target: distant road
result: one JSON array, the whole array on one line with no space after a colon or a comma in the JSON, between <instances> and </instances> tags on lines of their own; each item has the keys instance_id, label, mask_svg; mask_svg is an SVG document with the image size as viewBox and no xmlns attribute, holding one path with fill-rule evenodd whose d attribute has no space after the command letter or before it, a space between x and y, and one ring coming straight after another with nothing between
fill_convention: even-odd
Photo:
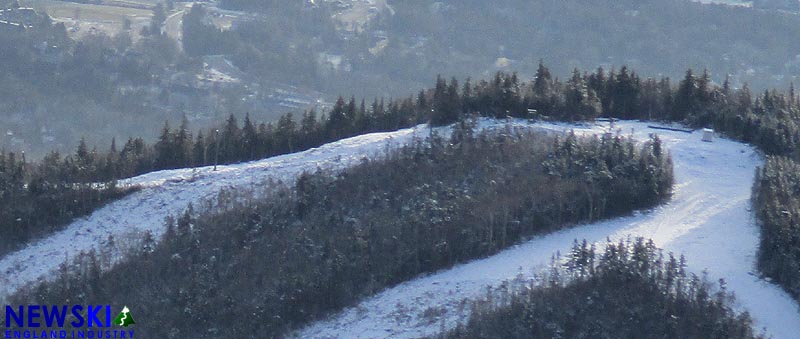
<instances>
[{"instance_id":1,"label":"distant road","mask_svg":"<svg viewBox=\"0 0 800 339\"><path fill-rule=\"evenodd\" d=\"M185 8L168 16L164 24L163 28L165 33L170 37L178 42L178 46L182 49L182 28L183 18L186 12Z\"/></svg>"}]
</instances>

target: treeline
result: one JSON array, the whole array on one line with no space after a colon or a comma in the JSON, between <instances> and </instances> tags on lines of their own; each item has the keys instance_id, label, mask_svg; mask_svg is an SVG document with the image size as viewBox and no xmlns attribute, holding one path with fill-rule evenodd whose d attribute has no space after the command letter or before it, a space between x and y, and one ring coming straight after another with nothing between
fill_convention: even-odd
<instances>
[{"instance_id":1,"label":"treeline","mask_svg":"<svg viewBox=\"0 0 800 339\"><path fill-rule=\"evenodd\" d=\"M89 303L124 304L136 299L137 321L149 325L136 330L145 337L217 337L278 338L294 328L414 276L499 251L527 236L559 229L578 223L617 215L656 204L669 196L672 180L670 159L657 137L638 146L620 136L579 138L574 135L552 136L509 127L477 134L467 120L455 126L449 139L434 134L426 140L419 139L376 160L367 160L338 174L324 171L302 174L292 187L277 185L257 199L224 192L197 215L190 210L176 220L168 219L164 238L156 244L150 236L126 261L104 272L102 250L84 256L64 267L59 279L16 294L11 303L47 303L66 299Z\"/></svg>"},{"instance_id":2,"label":"treeline","mask_svg":"<svg viewBox=\"0 0 800 339\"><path fill-rule=\"evenodd\" d=\"M731 137L757 145L768 154L797 157L800 152L796 146L800 138L800 126L795 122L800 116L800 102L792 86L787 94L769 90L759 95L751 93L748 88L733 89L727 81L720 86L713 84L707 72L697 76L690 69L676 87L672 85L669 78L643 78L626 68L615 71L599 69L592 73L576 72L564 83L552 75L547 67L540 65L536 78L526 83L513 74L498 73L490 80L473 81L468 79L461 84L455 79L438 78L433 88L421 91L415 96L391 100L375 99L370 103L340 97L329 112L307 111L298 118L290 112L273 123L254 123L247 115L241 125L233 114L221 127L193 134L185 118L176 130L165 124L157 143L150 145L140 138L131 138L118 150L114 149L97 157L119 161L111 166L95 166L84 172L87 180L98 181L125 177L157 170L239 162L299 151L344 138L370 132L389 131L428 122L434 125L446 125L474 115L502 118L542 118L563 121L591 120L598 117L684 122L695 127L713 127Z\"/></svg>"},{"instance_id":3,"label":"treeline","mask_svg":"<svg viewBox=\"0 0 800 339\"><path fill-rule=\"evenodd\" d=\"M546 66L540 65L538 76L530 83L523 82L514 74L497 73L493 80L474 82L468 79L461 86L455 78L449 81L439 77L434 88L420 91L416 96L392 100L375 99L370 103L351 97L348 101L340 96L331 110L320 115L314 111L307 111L298 119L290 112L273 123L254 123L246 116L242 125L232 114L221 127L193 135L186 119L174 130L166 123L155 145L149 145L141 138L130 138L120 150L113 149L98 158L119 160L112 166L93 166L84 172L88 180L98 181L131 176L156 170L237 162L304 150L329 142L365 133L394 130L427 122L437 125L449 124L476 114L491 117L549 118L569 121L586 120L601 116L606 116L629 119L644 118L659 120L690 120L699 125L707 121L699 113L718 113L708 98L716 98L716 93L726 93L731 96L739 94L728 88L714 88L706 75L696 79L690 70L678 89L672 89L668 79L654 80L642 80L624 67L620 72L606 72L601 69L591 74L582 74L576 71L566 84L553 78ZM757 100L743 108L754 109L762 106L761 101ZM749 95L745 89L741 95Z\"/></svg>"},{"instance_id":4,"label":"treeline","mask_svg":"<svg viewBox=\"0 0 800 339\"><path fill-rule=\"evenodd\" d=\"M473 83L468 79L461 87L454 78L449 83L439 77L435 88L430 91L430 121L436 124L446 124L455 121L466 112L477 112L483 115L500 118L511 117L545 117L562 121L590 120L598 117L683 122L695 127L712 127L736 139L755 144L769 154L798 156L797 143L800 138L800 131L796 122L800 114L800 101L792 86L786 94L773 90L754 95L747 87L733 89L727 80L720 85L713 84L707 71L699 75L688 69L683 79L674 87L669 78L643 78L624 67L618 71L606 71L601 68L591 73L582 73L576 69L566 82L560 81L551 74L548 68L540 64L536 77L530 83L522 82L513 74L498 73L492 80Z\"/></svg>"},{"instance_id":5,"label":"treeline","mask_svg":"<svg viewBox=\"0 0 800 339\"><path fill-rule=\"evenodd\" d=\"M762 273L783 287L796 299L800 300L800 227L797 222L800 218L800 199L797 194L800 190L800 165L789 159L781 157L768 157L764 166L757 171L752 197L756 215L761 226L761 235L758 256L758 266Z\"/></svg>"},{"instance_id":6,"label":"treeline","mask_svg":"<svg viewBox=\"0 0 800 339\"><path fill-rule=\"evenodd\" d=\"M165 123L156 142L150 145L142 138L129 138L119 150L114 142L108 151L102 152L95 149L91 151L91 164L83 169L80 180L93 181L119 179L159 170L233 163L258 159L305 150L330 142L362 134L383 131L391 131L425 122L428 118L411 98L385 103L376 99L367 110L363 99L358 105L354 97L347 101L340 97L329 112L319 115L313 110L305 112L297 120L292 113L287 113L274 122L253 122L247 114L241 124L234 115L230 115L224 124L218 128L193 133L185 116L178 128L170 128L169 121Z\"/></svg>"},{"instance_id":7,"label":"treeline","mask_svg":"<svg viewBox=\"0 0 800 339\"><path fill-rule=\"evenodd\" d=\"M492 80L473 83L468 79L461 85L453 78L449 83L440 77L434 89L420 93L417 106L429 110L429 121L435 124L447 124L457 120L466 113L473 112L492 117L548 118L561 121L591 120L598 117L659 121L682 122L694 127L711 127L735 139L754 144L767 154L800 158L800 151L797 146L800 141L800 100L792 85L786 93L771 89L759 94L751 92L747 86L737 89L732 88L727 80L720 85L713 83L707 71L697 75L690 69L675 87L669 78L644 78L624 67L618 71L606 71L601 68L591 73L575 71L566 82L560 81L550 73L548 68L540 64L536 75L531 82L522 82L513 74L498 73Z\"/></svg>"},{"instance_id":8,"label":"treeline","mask_svg":"<svg viewBox=\"0 0 800 339\"><path fill-rule=\"evenodd\" d=\"M58 153L52 154L39 164L30 164L25 162L24 155L20 157L14 153L0 152L0 257L18 248L35 238L60 229L75 218L86 215L107 203L135 191L136 187L118 188L114 182L90 183L79 183L78 179L83 175L83 171L90 162L88 152L83 143L84 148L79 148L76 154L62 159Z\"/></svg>"},{"instance_id":9,"label":"treeline","mask_svg":"<svg viewBox=\"0 0 800 339\"><path fill-rule=\"evenodd\" d=\"M655 338L764 338L753 330L753 321L747 313L739 313L734 310L735 301L733 295L726 291L724 280L716 284L686 273L684 259L664 255L652 242L639 239L606 244L605 249L597 252L594 246L576 242L564 265L555 264L544 282L516 280L492 290L485 299L472 305L471 316L467 323L434 337L443 339L472 338Z\"/></svg>"}]
</instances>

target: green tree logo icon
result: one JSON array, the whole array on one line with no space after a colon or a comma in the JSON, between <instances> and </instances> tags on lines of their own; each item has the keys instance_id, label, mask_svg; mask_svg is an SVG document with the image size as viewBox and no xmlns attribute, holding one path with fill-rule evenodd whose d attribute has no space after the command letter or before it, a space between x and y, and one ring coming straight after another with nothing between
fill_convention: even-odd
<instances>
[{"instance_id":1,"label":"green tree logo icon","mask_svg":"<svg viewBox=\"0 0 800 339\"><path fill-rule=\"evenodd\" d=\"M126 306L125 306L122 311L113 321L114 324L125 327L135 324L135 322L128 307Z\"/></svg>"}]
</instances>

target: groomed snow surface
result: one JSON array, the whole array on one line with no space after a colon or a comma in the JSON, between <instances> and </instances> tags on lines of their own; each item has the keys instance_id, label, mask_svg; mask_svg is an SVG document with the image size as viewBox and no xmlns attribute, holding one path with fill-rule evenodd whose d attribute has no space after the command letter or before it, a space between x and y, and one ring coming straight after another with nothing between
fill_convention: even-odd
<instances>
[{"instance_id":1,"label":"groomed snow surface","mask_svg":"<svg viewBox=\"0 0 800 339\"><path fill-rule=\"evenodd\" d=\"M755 169L762 161L752 147L720 138L711 143L701 142L701 134L648 129L646 123L622 122L615 125L624 135L632 134L637 140L646 140L649 133L658 133L673 156L676 180L674 197L668 204L636 215L577 227L537 238L485 259L478 260L401 284L295 334L299 338L413 338L434 334L463 320L467 309L465 300L484 296L486 288L521 275L530 276L546 267L555 252L567 253L574 239L585 239L595 242L638 236L652 238L658 246L674 253L686 255L690 271L699 274L706 270L710 280L725 278L729 290L737 294L740 309L749 311L759 327L775 338L795 338L800 331L800 310L795 302L778 287L760 279L754 265L759 233L749 208L749 196ZM340 169L358 163L363 158L380 156L387 148L409 142L415 135L423 137L429 133L427 128L419 126L395 132L368 134L328 144L312 150L241 164L220 167L216 172L209 167L155 172L126 180L121 183L142 185L142 190L97 211L90 216L76 221L65 229L0 259L0 301L21 287L53 276L62 262L80 253L104 245L111 234L119 243L148 231L158 238L163 233L165 216L181 214L190 202L197 206L215 197L221 189L258 190L270 179L292 182L302 171L314 171L318 168ZM580 134L597 134L609 131L609 123L584 126L513 121L513 124L560 133L573 129ZM485 128L501 127L503 123L483 119L478 126Z\"/></svg>"},{"instance_id":2,"label":"groomed snow surface","mask_svg":"<svg viewBox=\"0 0 800 339\"><path fill-rule=\"evenodd\" d=\"M478 260L398 285L334 316L329 320L318 322L295 334L299 338L416 338L436 334L443 328L452 328L468 311L464 299L485 297L487 286L497 286L502 282L522 275L530 277L546 268L555 252L567 253L574 239L603 243L609 238L615 240L636 236L652 238L658 246L669 252L685 255L688 261L688 270L699 275L706 269L710 281L725 278L729 290L736 294L740 309L749 311L755 320L757 328L765 327L773 339L797 338L800 333L800 310L795 302L778 287L758 278L755 262L759 234L748 202L755 168L763 162L752 147L721 138L710 143L701 141L701 134L649 129L645 123L623 121L615 126L624 135L632 135L638 140L647 140L649 133L657 133L673 155L676 183L672 200L668 204L640 214L582 226L536 238L486 259ZM599 134L609 130L609 123L590 126L537 124L538 128L561 132L573 129L579 134ZM426 309L436 317L425 316ZM436 308L446 310L440 315Z\"/></svg>"},{"instance_id":3,"label":"groomed snow surface","mask_svg":"<svg viewBox=\"0 0 800 339\"><path fill-rule=\"evenodd\" d=\"M81 253L105 245L110 235L114 236L116 244L140 236L149 231L158 239L163 234L165 218L183 213L190 203L197 207L204 202L213 199L222 189L259 191L271 178L275 181L292 182L304 171L314 172L318 169L339 169L356 164L365 157L381 156L389 147L408 143L416 133L422 138L428 134L427 128L421 125L416 128L400 130L395 132L367 134L324 145L307 151L274 157L263 160L218 167L216 172L211 166L202 168L159 171L120 181L120 185L141 185L142 190L110 204L88 216L72 223L66 229L31 244L21 250L0 258L0 301L24 285L52 277L59 265Z\"/></svg>"},{"instance_id":4,"label":"groomed snow surface","mask_svg":"<svg viewBox=\"0 0 800 339\"><path fill-rule=\"evenodd\" d=\"M83 252L88 253L91 249L105 248L110 236L114 236L116 247L124 252L127 240L139 238L148 231L158 240L163 233L165 217L181 215L191 203L197 208L205 202L212 200L224 189L239 191L246 190L258 191L264 189L271 179L275 182L292 183L303 171L313 172L319 169L339 170L358 163L365 158L380 157L392 148L407 144L414 138L424 139L432 132L425 124L393 132L366 134L338 141L305 151L235 165L219 166L215 172L212 166L189 169L168 170L153 172L120 181L119 185L139 185L142 190L99 209L89 216L75 221L63 230L30 244L21 250L0 258L0 304L9 295L25 285L52 278L60 265ZM503 128L506 124L491 120L480 120L478 129ZM450 127L441 127L434 129L443 136L449 135ZM523 121L513 121L514 126L528 126Z\"/></svg>"}]
</instances>

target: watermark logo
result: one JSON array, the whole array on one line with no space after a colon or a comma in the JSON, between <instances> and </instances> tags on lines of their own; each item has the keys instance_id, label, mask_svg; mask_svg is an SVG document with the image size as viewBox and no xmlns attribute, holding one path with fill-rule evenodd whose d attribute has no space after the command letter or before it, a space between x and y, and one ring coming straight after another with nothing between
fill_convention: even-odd
<instances>
[{"instance_id":1,"label":"watermark logo","mask_svg":"<svg viewBox=\"0 0 800 339\"><path fill-rule=\"evenodd\" d=\"M128 307L126 306L125 306L118 316L114 319L113 323L120 326L125 327L135 324L135 322Z\"/></svg>"},{"instance_id":2,"label":"watermark logo","mask_svg":"<svg viewBox=\"0 0 800 339\"><path fill-rule=\"evenodd\" d=\"M87 338L91 339L112 338L134 338L135 332L128 327L136 323L130 310L126 305L116 317L112 318L112 305L77 305L19 305L15 307L10 305L5 305L5 329L1 338L7 339L26 338Z\"/></svg>"}]
</instances>

